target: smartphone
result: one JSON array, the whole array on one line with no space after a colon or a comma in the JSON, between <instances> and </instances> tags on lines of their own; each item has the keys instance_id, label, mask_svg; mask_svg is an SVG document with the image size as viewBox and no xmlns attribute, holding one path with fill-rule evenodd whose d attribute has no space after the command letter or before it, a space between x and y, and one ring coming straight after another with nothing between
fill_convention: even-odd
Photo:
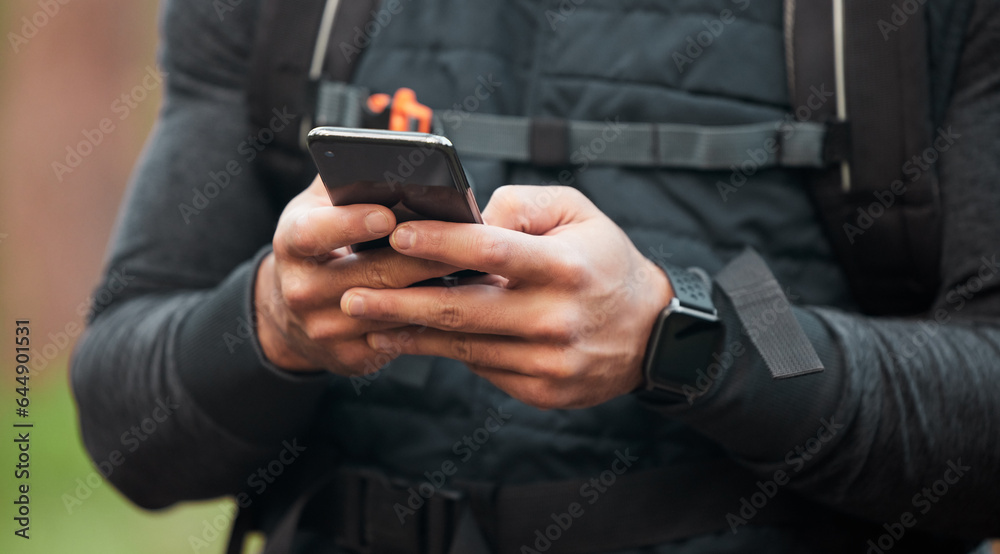
<instances>
[{"instance_id":1,"label":"smartphone","mask_svg":"<svg viewBox=\"0 0 1000 554\"><path fill-rule=\"evenodd\" d=\"M380 204L393 210L398 222L427 219L463 223L484 223L473 192L453 145L446 137L424 133L333 127L317 127L307 135L308 148L333 205ZM352 251L358 251L389 246L388 237L352 245Z\"/></svg>"}]
</instances>

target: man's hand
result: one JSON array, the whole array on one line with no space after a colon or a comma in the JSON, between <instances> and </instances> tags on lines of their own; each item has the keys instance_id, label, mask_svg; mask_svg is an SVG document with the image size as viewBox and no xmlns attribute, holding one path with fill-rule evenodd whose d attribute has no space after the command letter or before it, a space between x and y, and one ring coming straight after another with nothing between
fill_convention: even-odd
<instances>
[{"instance_id":1,"label":"man's hand","mask_svg":"<svg viewBox=\"0 0 1000 554\"><path fill-rule=\"evenodd\" d=\"M373 288L404 287L416 282L453 273L456 268L423 259L401 255L388 248L348 254L346 246L387 236L393 229L397 222L391 210L379 205L332 206L321 181L318 177L307 189L291 201L281 215L273 241L273 253L267 256L258 269L255 290L258 337L266 357L277 366L291 370L326 369L342 375L363 373L366 360L385 359L385 355L370 349L364 335L371 331L398 328L411 322L382 322L351 319L340 310L341 296L348 288L361 286Z\"/></svg>"},{"instance_id":2,"label":"man's hand","mask_svg":"<svg viewBox=\"0 0 1000 554\"><path fill-rule=\"evenodd\" d=\"M341 299L341 308L359 321L425 325L430 327L419 334L402 330L385 330L368 333L368 343L376 350L393 349L405 353L443 356L459 360L515 398L540 408L580 408L596 405L634 390L642 381L641 364L655 318L673 295L668 281L661 269L640 254L624 232L575 189L563 187L510 186L498 189L483 214L488 226L431 221L401 223L389 238L395 250L410 256L490 273L493 277L453 287L420 287L402 290L355 288L347 291Z\"/></svg>"}]
</instances>

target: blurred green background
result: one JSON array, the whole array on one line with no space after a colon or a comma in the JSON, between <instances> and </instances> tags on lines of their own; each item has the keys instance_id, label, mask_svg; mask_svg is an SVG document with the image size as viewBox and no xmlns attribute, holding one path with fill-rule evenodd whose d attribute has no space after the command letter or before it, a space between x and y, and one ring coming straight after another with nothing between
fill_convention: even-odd
<instances>
[{"instance_id":1,"label":"blurred green background","mask_svg":"<svg viewBox=\"0 0 1000 554\"><path fill-rule=\"evenodd\" d=\"M0 218L0 416L0 499L0 553L219 553L224 551L228 528L199 549L193 548L189 536L200 538L229 501L190 503L159 512L140 511L100 478L82 447L68 383L67 360L82 326L89 295L99 278L107 242L128 176L154 120L160 101L160 89L132 93L155 64L158 1L152 0L3 0L0 4L0 25L5 41L0 47ZM32 423L30 450L30 540L15 536L16 462L14 421ZM29 417L15 417L14 319L31 319L32 352ZM115 130L91 141L90 149L77 147L104 117L114 121ZM82 155L76 167L60 168L56 163L67 164L68 147ZM132 94L134 106L123 119L120 102L122 94Z\"/></svg>"}]
</instances>

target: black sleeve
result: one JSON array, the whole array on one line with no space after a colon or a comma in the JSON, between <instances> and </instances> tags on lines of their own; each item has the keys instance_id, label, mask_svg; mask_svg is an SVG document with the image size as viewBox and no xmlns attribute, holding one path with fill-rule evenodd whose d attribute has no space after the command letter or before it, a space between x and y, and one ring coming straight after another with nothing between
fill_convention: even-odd
<instances>
[{"instance_id":1,"label":"black sleeve","mask_svg":"<svg viewBox=\"0 0 1000 554\"><path fill-rule=\"evenodd\" d=\"M299 438L310 421L329 374L292 375L265 362L253 331L253 288L257 265L269 247L281 206L273 206L251 165L244 88L258 5L249 0L232 9L217 13L213 3L190 0L166 0L161 15L163 41L160 58L166 89L162 112L131 181L117 225L104 281L94 295L94 314L74 353L70 369L85 445L97 464L111 460L109 480L139 506L160 508L180 500L212 497L240 490L255 467L281 450L283 441Z\"/></svg>"},{"instance_id":2,"label":"black sleeve","mask_svg":"<svg viewBox=\"0 0 1000 554\"><path fill-rule=\"evenodd\" d=\"M794 314L826 368L824 372L785 380L773 380L754 347L738 358L707 395L695 401L651 406L665 414L688 423L729 449L735 457L766 479L781 470L791 475L789 487L807 497L876 522L898 523L905 511L913 515L919 528L977 539L1000 534L1000 368L1000 72L1000 3L980 0L967 35L954 95L942 130L957 137L954 145L942 153L938 164L944 205L944 249L942 263L943 287L929 314L919 319L873 318L820 307L794 307ZM716 287L714 297L728 331L724 344L750 344L729 298ZM763 313L741 313L743 321L763 317Z\"/></svg>"}]
</instances>

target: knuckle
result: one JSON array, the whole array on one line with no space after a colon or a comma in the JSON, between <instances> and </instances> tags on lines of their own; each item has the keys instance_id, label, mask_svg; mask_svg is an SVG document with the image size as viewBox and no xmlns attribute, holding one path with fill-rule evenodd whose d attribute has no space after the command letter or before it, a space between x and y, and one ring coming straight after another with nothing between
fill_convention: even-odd
<instances>
[{"instance_id":1,"label":"knuckle","mask_svg":"<svg viewBox=\"0 0 1000 554\"><path fill-rule=\"evenodd\" d=\"M526 202L522 188L514 185L506 185L497 189L494 194L499 201L510 209L517 211L525 206Z\"/></svg>"},{"instance_id":2,"label":"knuckle","mask_svg":"<svg viewBox=\"0 0 1000 554\"><path fill-rule=\"evenodd\" d=\"M480 260L487 266L494 266L502 264L510 259L511 250L511 246L508 241L486 234L475 236L470 247L471 251L476 253Z\"/></svg>"},{"instance_id":3,"label":"knuckle","mask_svg":"<svg viewBox=\"0 0 1000 554\"><path fill-rule=\"evenodd\" d=\"M313 291L304 278L298 275L290 274L285 274L280 279L279 283L281 290L281 294L287 307L294 312L299 312L309 307L313 298Z\"/></svg>"},{"instance_id":4,"label":"knuckle","mask_svg":"<svg viewBox=\"0 0 1000 554\"><path fill-rule=\"evenodd\" d=\"M303 321L302 327L304 332L311 341L318 343L323 343L337 340L343 335L344 327L342 323L336 319L325 317L310 317Z\"/></svg>"},{"instance_id":5,"label":"knuckle","mask_svg":"<svg viewBox=\"0 0 1000 554\"><path fill-rule=\"evenodd\" d=\"M464 333L459 333L451 338L449 344L449 351L455 359L462 360L466 360L470 359L473 353L472 345L468 335Z\"/></svg>"},{"instance_id":6,"label":"knuckle","mask_svg":"<svg viewBox=\"0 0 1000 554\"><path fill-rule=\"evenodd\" d=\"M511 227L516 230L524 230L530 228L530 218L536 215L539 209L536 199L529 200L525 191L522 187L514 186L506 186L499 190L500 194L500 204L507 213L511 221Z\"/></svg>"},{"instance_id":7,"label":"knuckle","mask_svg":"<svg viewBox=\"0 0 1000 554\"><path fill-rule=\"evenodd\" d=\"M507 208L513 208L519 201L518 187L514 185L503 185L494 190L491 196L490 203L494 203L502 205Z\"/></svg>"},{"instance_id":8,"label":"knuckle","mask_svg":"<svg viewBox=\"0 0 1000 554\"><path fill-rule=\"evenodd\" d=\"M590 269L583 256L575 251L564 249L557 255L553 257L551 267L552 272L556 279L566 285L575 288L581 287L587 283Z\"/></svg>"},{"instance_id":9,"label":"knuckle","mask_svg":"<svg viewBox=\"0 0 1000 554\"><path fill-rule=\"evenodd\" d=\"M590 201L583 192L576 188L572 187L564 186L559 186L560 194L564 193L568 195L570 200L577 202L590 202Z\"/></svg>"},{"instance_id":10,"label":"knuckle","mask_svg":"<svg viewBox=\"0 0 1000 554\"><path fill-rule=\"evenodd\" d=\"M575 374L575 369L569 354L566 349L560 349L549 356L546 356L542 363L538 368L537 375L547 380L559 382L565 381L572 378Z\"/></svg>"},{"instance_id":11,"label":"knuckle","mask_svg":"<svg viewBox=\"0 0 1000 554\"><path fill-rule=\"evenodd\" d=\"M435 323L435 327L448 331L461 330L468 322L467 309L458 300L456 291L451 288L444 288L435 304L434 311L431 316L431 320Z\"/></svg>"},{"instance_id":12,"label":"knuckle","mask_svg":"<svg viewBox=\"0 0 1000 554\"><path fill-rule=\"evenodd\" d=\"M377 262L362 264L362 277L366 285L373 288L392 288L391 280L389 277L391 270L386 262L379 261Z\"/></svg>"},{"instance_id":13,"label":"knuckle","mask_svg":"<svg viewBox=\"0 0 1000 554\"><path fill-rule=\"evenodd\" d=\"M575 317L571 314L564 311L557 311L549 314L538 321L536 331L540 339L548 341L563 344L571 342L575 335L576 321Z\"/></svg>"},{"instance_id":14,"label":"knuckle","mask_svg":"<svg viewBox=\"0 0 1000 554\"><path fill-rule=\"evenodd\" d=\"M466 319L465 310L457 304L453 302L441 302L436 307L435 319L443 330L451 331L460 329L464 327Z\"/></svg>"}]
</instances>

